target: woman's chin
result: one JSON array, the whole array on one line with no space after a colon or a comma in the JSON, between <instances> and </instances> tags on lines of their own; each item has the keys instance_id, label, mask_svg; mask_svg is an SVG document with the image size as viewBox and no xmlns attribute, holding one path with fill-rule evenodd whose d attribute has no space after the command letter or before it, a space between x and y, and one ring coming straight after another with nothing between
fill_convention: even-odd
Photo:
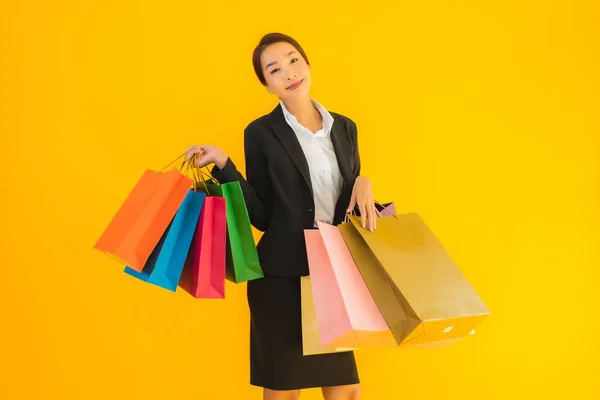
<instances>
[{"instance_id":1,"label":"woman's chin","mask_svg":"<svg viewBox=\"0 0 600 400\"><path fill-rule=\"evenodd\" d=\"M302 88L302 90L286 91L286 92L283 97L280 96L281 99L285 101L294 101L300 99L307 98L305 97L310 97L310 92L307 87L306 89Z\"/></svg>"}]
</instances>

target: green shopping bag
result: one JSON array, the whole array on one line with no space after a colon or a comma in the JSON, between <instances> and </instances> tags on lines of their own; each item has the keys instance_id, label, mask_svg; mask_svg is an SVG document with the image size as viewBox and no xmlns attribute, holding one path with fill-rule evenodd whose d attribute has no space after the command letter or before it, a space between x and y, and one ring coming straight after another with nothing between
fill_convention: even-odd
<instances>
[{"instance_id":1,"label":"green shopping bag","mask_svg":"<svg viewBox=\"0 0 600 400\"><path fill-rule=\"evenodd\" d=\"M225 198L226 207L227 237L226 279L235 283L239 283L260 278L264 276L260 263L252 231L249 217L244 197L239 182L232 182L219 184L212 176L210 180L205 181L207 189L211 195Z\"/></svg>"}]
</instances>

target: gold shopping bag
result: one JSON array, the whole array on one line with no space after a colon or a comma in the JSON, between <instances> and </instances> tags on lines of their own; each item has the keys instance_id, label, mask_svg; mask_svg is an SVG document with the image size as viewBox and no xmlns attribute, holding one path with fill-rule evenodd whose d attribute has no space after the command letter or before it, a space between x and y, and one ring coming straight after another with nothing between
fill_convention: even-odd
<instances>
[{"instance_id":1,"label":"gold shopping bag","mask_svg":"<svg viewBox=\"0 0 600 400\"><path fill-rule=\"evenodd\" d=\"M378 218L376 231L372 232L362 228L359 217L350 216L350 221L340 225L340 231L375 301L392 332L399 346L414 346L441 345L461 339L473 333L475 329L490 312L439 241L417 213L409 213Z\"/></svg>"}]
</instances>

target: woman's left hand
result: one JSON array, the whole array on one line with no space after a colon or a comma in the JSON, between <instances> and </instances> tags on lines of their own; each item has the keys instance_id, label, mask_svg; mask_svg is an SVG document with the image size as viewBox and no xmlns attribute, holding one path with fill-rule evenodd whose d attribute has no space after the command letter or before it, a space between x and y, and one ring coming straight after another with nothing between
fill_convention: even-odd
<instances>
[{"instance_id":1,"label":"woman's left hand","mask_svg":"<svg viewBox=\"0 0 600 400\"><path fill-rule=\"evenodd\" d=\"M349 206L347 210L348 213L353 211L356 205L358 205L361 217L361 224L363 228L367 228L371 231L376 230L376 221L378 214L374 203L374 199L371 181L366 177L360 176L356 178L353 189Z\"/></svg>"}]
</instances>

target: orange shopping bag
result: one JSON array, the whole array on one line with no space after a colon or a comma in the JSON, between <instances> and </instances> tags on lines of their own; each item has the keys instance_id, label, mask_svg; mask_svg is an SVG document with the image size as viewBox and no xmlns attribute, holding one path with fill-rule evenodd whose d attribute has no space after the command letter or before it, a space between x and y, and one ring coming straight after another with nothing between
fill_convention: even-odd
<instances>
[{"instance_id":1,"label":"orange shopping bag","mask_svg":"<svg viewBox=\"0 0 600 400\"><path fill-rule=\"evenodd\" d=\"M122 264L141 272L147 260L162 236L190 189L193 181L176 168L166 172L160 171L156 172L148 169L144 173L115 215L94 246L94 248L110 256ZM168 165L170 165L181 158L181 156Z\"/></svg>"}]
</instances>

